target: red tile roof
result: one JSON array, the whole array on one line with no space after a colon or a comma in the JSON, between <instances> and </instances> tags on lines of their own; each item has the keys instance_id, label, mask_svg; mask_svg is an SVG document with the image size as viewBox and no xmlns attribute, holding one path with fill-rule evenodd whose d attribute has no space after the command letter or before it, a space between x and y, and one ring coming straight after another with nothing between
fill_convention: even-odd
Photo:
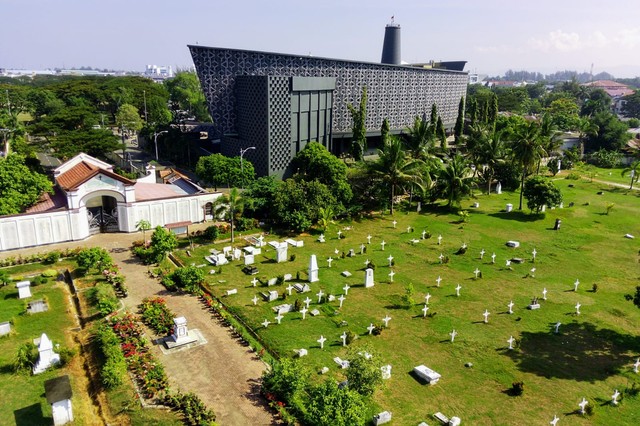
<instances>
[{"instance_id":1,"label":"red tile roof","mask_svg":"<svg viewBox=\"0 0 640 426\"><path fill-rule=\"evenodd\" d=\"M54 194L44 193L41 197L38 203L28 208L24 213L37 213L55 210L62 209L67 207L66 196L57 188L54 189Z\"/></svg>"},{"instance_id":2,"label":"red tile roof","mask_svg":"<svg viewBox=\"0 0 640 426\"><path fill-rule=\"evenodd\" d=\"M63 173L56 178L57 183L64 191L75 190L79 186L98 174L103 174L121 182L127 186L135 184L134 182L108 170L101 169L84 161L79 163L67 171Z\"/></svg>"}]
</instances>

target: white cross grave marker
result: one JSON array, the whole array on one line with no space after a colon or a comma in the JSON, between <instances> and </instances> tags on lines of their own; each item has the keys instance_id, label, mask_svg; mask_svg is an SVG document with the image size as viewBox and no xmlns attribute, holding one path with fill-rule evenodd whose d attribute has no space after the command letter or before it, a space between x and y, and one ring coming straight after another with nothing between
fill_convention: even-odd
<instances>
[{"instance_id":1,"label":"white cross grave marker","mask_svg":"<svg viewBox=\"0 0 640 426\"><path fill-rule=\"evenodd\" d=\"M291 296L292 291L294 287L290 284L286 287L287 292L288 290L288 295Z\"/></svg>"},{"instance_id":2,"label":"white cross grave marker","mask_svg":"<svg viewBox=\"0 0 640 426\"><path fill-rule=\"evenodd\" d=\"M383 250L384 252L384 248L386 244L387 243L383 240L381 243L382 252Z\"/></svg>"},{"instance_id":3,"label":"white cross grave marker","mask_svg":"<svg viewBox=\"0 0 640 426\"><path fill-rule=\"evenodd\" d=\"M455 338L457 335L458 334L455 329L453 330L451 330L453 331L448 334L451 336L451 342L453 343L455 339Z\"/></svg>"},{"instance_id":4,"label":"white cross grave marker","mask_svg":"<svg viewBox=\"0 0 640 426\"><path fill-rule=\"evenodd\" d=\"M506 266L508 269L511 265L511 260L506 260Z\"/></svg>"},{"instance_id":5,"label":"white cross grave marker","mask_svg":"<svg viewBox=\"0 0 640 426\"><path fill-rule=\"evenodd\" d=\"M425 304L423 308L422 307L423 317L426 317L427 313L429 309L429 307Z\"/></svg>"},{"instance_id":6,"label":"white cross grave marker","mask_svg":"<svg viewBox=\"0 0 640 426\"><path fill-rule=\"evenodd\" d=\"M431 297L430 293L427 293L425 296L425 304L429 304L429 301Z\"/></svg>"},{"instance_id":7,"label":"white cross grave marker","mask_svg":"<svg viewBox=\"0 0 640 426\"><path fill-rule=\"evenodd\" d=\"M535 277L535 274L534 276L536 269L534 266L532 269L531 267L530 274L531 277Z\"/></svg>"},{"instance_id":8,"label":"white cross grave marker","mask_svg":"<svg viewBox=\"0 0 640 426\"><path fill-rule=\"evenodd\" d=\"M337 233L338 239L341 239L342 233L342 232L340 229Z\"/></svg>"},{"instance_id":9,"label":"white cross grave marker","mask_svg":"<svg viewBox=\"0 0 640 426\"><path fill-rule=\"evenodd\" d=\"M640 358L637 358L636 362L634 364L634 372L637 374L639 372L640 364Z\"/></svg>"},{"instance_id":10,"label":"white cross grave marker","mask_svg":"<svg viewBox=\"0 0 640 426\"><path fill-rule=\"evenodd\" d=\"M460 289L462 288L460 284L459 283L455 289L456 291L456 296L459 297L460 295Z\"/></svg>"},{"instance_id":11,"label":"white cross grave marker","mask_svg":"<svg viewBox=\"0 0 640 426\"><path fill-rule=\"evenodd\" d=\"M491 256L492 260L492 264L496 264L495 263L496 254L494 252Z\"/></svg>"},{"instance_id":12,"label":"white cross grave marker","mask_svg":"<svg viewBox=\"0 0 640 426\"><path fill-rule=\"evenodd\" d=\"M347 333L345 332L344 331L340 337L342 340L342 345L345 346L346 346Z\"/></svg>"},{"instance_id":13,"label":"white cross grave marker","mask_svg":"<svg viewBox=\"0 0 640 426\"><path fill-rule=\"evenodd\" d=\"M426 237L426 230L423 230L422 233L422 239L425 239Z\"/></svg>"},{"instance_id":14,"label":"white cross grave marker","mask_svg":"<svg viewBox=\"0 0 640 426\"><path fill-rule=\"evenodd\" d=\"M437 286L438 287L440 287L440 284L442 280L440 276L438 276L437 280L436 278Z\"/></svg>"},{"instance_id":15,"label":"white cross grave marker","mask_svg":"<svg viewBox=\"0 0 640 426\"><path fill-rule=\"evenodd\" d=\"M364 254L364 251L366 247L364 244L361 244L360 247L360 253L361 255Z\"/></svg>"},{"instance_id":16,"label":"white cross grave marker","mask_svg":"<svg viewBox=\"0 0 640 426\"><path fill-rule=\"evenodd\" d=\"M327 340L324 336L321 335L319 339L317 341L320 345L321 349L323 349L324 342Z\"/></svg>"},{"instance_id":17,"label":"white cross grave marker","mask_svg":"<svg viewBox=\"0 0 640 426\"><path fill-rule=\"evenodd\" d=\"M547 289L545 288L544 287L542 292L543 296L543 300L547 300L547 296L546 298L547 293Z\"/></svg>"},{"instance_id":18,"label":"white cross grave marker","mask_svg":"<svg viewBox=\"0 0 640 426\"><path fill-rule=\"evenodd\" d=\"M480 271L477 267L474 271L475 277L477 280L479 273L480 275Z\"/></svg>"},{"instance_id":19,"label":"white cross grave marker","mask_svg":"<svg viewBox=\"0 0 640 426\"><path fill-rule=\"evenodd\" d=\"M556 416L558 415L554 415L554 417L550 423L550 425L555 426L556 426L559 420L560 419Z\"/></svg>"},{"instance_id":20,"label":"white cross grave marker","mask_svg":"<svg viewBox=\"0 0 640 426\"><path fill-rule=\"evenodd\" d=\"M559 329L561 325L561 322L557 322L555 325L555 331L554 329L555 334L558 334L559 333Z\"/></svg>"},{"instance_id":21,"label":"white cross grave marker","mask_svg":"<svg viewBox=\"0 0 640 426\"><path fill-rule=\"evenodd\" d=\"M440 263L443 263L444 255L441 253L439 256Z\"/></svg>"},{"instance_id":22,"label":"white cross grave marker","mask_svg":"<svg viewBox=\"0 0 640 426\"><path fill-rule=\"evenodd\" d=\"M439 235L438 238L438 245L441 245L442 237L442 235Z\"/></svg>"},{"instance_id":23,"label":"white cross grave marker","mask_svg":"<svg viewBox=\"0 0 640 426\"><path fill-rule=\"evenodd\" d=\"M342 296L338 297L339 303L340 301L339 307L342 308L344 300L346 299L344 295L340 295Z\"/></svg>"},{"instance_id":24,"label":"white cross grave marker","mask_svg":"<svg viewBox=\"0 0 640 426\"><path fill-rule=\"evenodd\" d=\"M486 252L483 248L480 252L480 259L482 260L484 255Z\"/></svg>"},{"instance_id":25,"label":"white cross grave marker","mask_svg":"<svg viewBox=\"0 0 640 426\"><path fill-rule=\"evenodd\" d=\"M258 300L259 300L257 296L255 294L252 300L255 307L255 305L257 305Z\"/></svg>"},{"instance_id":26,"label":"white cross grave marker","mask_svg":"<svg viewBox=\"0 0 640 426\"><path fill-rule=\"evenodd\" d=\"M387 315L381 320L384 322L385 326L385 328L388 328L388 323L392 318Z\"/></svg>"},{"instance_id":27,"label":"white cross grave marker","mask_svg":"<svg viewBox=\"0 0 640 426\"><path fill-rule=\"evenodd\" d=\"M396 228L397 222L394 218L394 221L392 223L394 228Z\"/></svg>"},{"instance_id":28,"label":"white cross grave marker","mask_svg":"<svg viewBox=\"0 0 640 426\"><path fill-rule=\"evenodd\" d=\"M394 259L392 255L388 255L390 256L386 259L389 261L389 267L393 266L392 265L393 259Z\"/></svg>"},{"instance_id":29,"label":"white cross grave marker","mask_svg":"<svg viewBox=\"0 0 640 426\"><path fill-rule=\"evenodd\" d=\"M393 277L395 274L395 273L392 269L389 274L388 274L390 278L390 282L393 282Z\"/></svg>"},{"instance_id":30,"label":"white cross grave marker","mask_svg":"<svg viewBox=\"0 0 640 426\"><path fill-rule=\"evenodd\" d=\"M577 292L578 291L578 287L580 283L578 279L576 279L576 281L574 283L574 292Z\"/></svg>"},{"instance_id":31,"label":"white cross grave marker","mask_svg":"<svg viewBox=\"0 0 640 426\"><path fill-rule=\"evenodd\" d=\"M318 303L321 303L322 298L324 295L323 291L321 289L316 295L318 298Z\"/></svg>"},{"instance_id":32,"label":"white cross grave marker","mask_svg":"<svg viewBox=\"0 0 640 426\"><path fill-rule=\"evenodd\" d=\"M509 345L508 349L511 350L513 349L513 343L515 342L515 338L514 340L513 336L509 336L511 337L506 341L510 344Z\"/></svg>"},{"instance_id":33,"label":"white cross grave marker","mask_svg":"<svg viewBox=\"0 0 640 426\"><path fill-rule=\"evenodd\" d=\"M267 328L270 323L271 322L266 319L264 321L265 322L260 323L265 327L263 328Z\"/></svg>"},{"instance_id":34,"label":"white cross grave marker","mask_svg":"<svg viewBox=\"0 0 640 426\"><path fill-rule=\"evenodd\" d=\"M579 315L580 315L580 310L581 304L578 302L575 307L576 311L576 314Z\"/></svg>"},{"instance_id":35,"label":"white cross grave marker","mask_svg":"<svg viewBox=\"0 0 640 426\"><path fill-rule=\"evenodd\" d=\"M371 240L372 236L370 235L369 235L365 238L367 238L368 244L371 244Z\"/></svg>"},{"instance_id":36,"label":"white cross grave marker","mask_svg":"<svg viewBox=\"0 0 640 426\"><path fill-rule=\"evenodd\" d=\"M275 317L275 318L279 326L281 323L281 319L282 321L283 317L281 314L277 314L279 315Z\"/></svg>"},{"instance_id":37,"label":"white cross grave marker","mask_svg":"<svg viewBox=\"0 0 640 426\"><path fill-rule=\"evenodd\" d=\"M407 233L411 233L411 226L408 226L407 229Z\"/></svg>"},{"instance_id":38,"label":"white cross grave marker","mask_svg":"<svg viewBox=\"0 0 640 426\"><path fill-rule=\"evenodd\" d=\"M331 268L331 263L332 265L333 260L330 256L327 260L328 264L328 267Z\"/></svg>"},{"instance_id":39,"label":"white cross grave marker","mask_svg":"<svg viewBox=\"0 0 640 426\"><path fill-rule=\"evenodd\" d=\"M369 333L369 335L371 335L373 331L376 327L375 327L372 322L367 328L367 329Z\"/></svg>"},{"instance_id":40,"label":"white cross grave marker","mask_svg":"<svg viewBox=\"0 0 640 426\"><path fill-rule=\"evenodd\" d=\"M306 305L307 310L309 307L309 303L310 305L311 300L308 296L304 301L304 302Z\"/></svg>"},{"instance_id":41,"label":"white cross grave marker","mask_svg":"<svg viewBox=\"0 0 640 426\"><path fill-rule=\"evenodd\" d=\"M258 279L255 277L254 277L251 282L252 286L255 287L256 287L257 283L258 283Z\"/></svg>"},{"instance_id":42,"label":"white cross grave marker","mask_svg":"<svg viewBox=\"0 0 640 426\"><path fill-rule=\"evenodd\" d=\"M586 409L586 405L588 405L588 402L584 397L581 402L578 404L580 408L581 411L580 411L583 416L586 412L585 407Z\"/></svg>"},{"instance_id":43,"label":"white cross grave marker","mask_svg":"<svg viewBox=\"0 0 640 426\"><path fill-rule=\"evenodd\" d=\"M488 310L485 310L484 314L483 312L484 322L484 323L488 323L488 318L490 314Z\"/></svg>"},{"instance_id":44,"label":"white cross grave marker","mask_svg":"<svg viewBox=\"0 0 640 426\"><path fill-rule=\"evenodd\" d=\"M532 256L534 263L536 258L537 252L535 248L534 248L532 252Z\"/></svg>"},{"instance_id":45,"label":"white cross grave marker","mask_svg":"<svg viewBox=\"0 0 640 426\"><path fill-rule=\"evenodd\" d=\"M618 403L617 399L620 395L619 390L618 392L617 388L612 396L612 404L614 405L618 405Z\"/></svg>"},{"instance_id":46,"label":"white cross grave marker","mask_svg":"<svg viewBox=\"0 0 640 426\"><path fill-rule=\"evenodd\" d=\"M510 301L508 305L508 309L509 309L508 313L511 314L513 314L513 308L514 304L513 301Z\"/></svg>"},{"instance_id":47,"label":"white cross grave marker","mask_svg":"<svg viewBox=\"0 0 640 426\"><path fill-rule=\"evenodd\" d=\"M351 287L347 284L346 283L344 288L343 286L343 290L345 291L345 295L348 295L348 291L350 288Z\"/></svg>"},{"instance_id":48,"label":"white cross grave marker","mask_svg":"<svg viewBox=\"0 0 640 426\"><path fill-rule=\"evenodd\" d=\"M308 309L305 307L300 310L300 313L302 314L302 318L304 321L306 317L306 313L308 312Z\"/></svg>"}]
</instances>

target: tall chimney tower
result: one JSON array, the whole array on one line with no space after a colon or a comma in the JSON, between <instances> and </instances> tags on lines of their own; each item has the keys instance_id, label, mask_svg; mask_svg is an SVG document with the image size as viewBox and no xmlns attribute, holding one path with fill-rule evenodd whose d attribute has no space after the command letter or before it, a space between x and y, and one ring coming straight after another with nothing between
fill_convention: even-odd
<instances>
[{"instance_id":1,"label":"tall chimney tower","mask_svg":"<svg viewBox=\"0 0 640 426\"><path fill-rule=\"evenodd\" d=\"M386 64L392 64L397 65L401 64L401 32L400 25L394 23L394 19L392 16L392 23L385 26L385 33L382 52L381 63Z\"/></svg>"}]
</instances>

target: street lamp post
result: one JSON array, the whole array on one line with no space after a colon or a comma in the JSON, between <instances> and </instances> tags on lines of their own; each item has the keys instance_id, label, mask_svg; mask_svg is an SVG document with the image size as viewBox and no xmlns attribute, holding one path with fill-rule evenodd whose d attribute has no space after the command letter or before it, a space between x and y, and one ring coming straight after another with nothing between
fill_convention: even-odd
<instances>
[{"instance_id":1,"label":"street lamp post","mask_svg":"<svg viewBox=\"0 0 640 426\"><path fill-rule=\"evenodd\" d=\"M157 162L159 159L158 151L157 138L160 135L164 133L168 133L167 129L163 131L159 132L154 132L154 138L155 152L155 156Z\"/></svg>"},{"instance_id":2,"label":"street lamp post","mask_svg":"<svg viewBox=\"0 0 640 426\"><path fill-rule=\"evenodd\" d=\"M4 133L3 134L3 147L4 157L8 156L10 148L9 147L7 134L11 133L15 131L7 128L0 128L0 132Z\"/></svg>"},{"instance_id":3,"label":"street lamp post","mask_svg":"<svg viewBox=\"0 0 640 426\"><path fill-rule=\"evenodd\" d=\"M255 145L244 149L240 148L240 152L241 168L241 186L243 190L244 179L243 168L243 156L247 151L252 149L256 149Z\"/></svg>"}]
</instances>

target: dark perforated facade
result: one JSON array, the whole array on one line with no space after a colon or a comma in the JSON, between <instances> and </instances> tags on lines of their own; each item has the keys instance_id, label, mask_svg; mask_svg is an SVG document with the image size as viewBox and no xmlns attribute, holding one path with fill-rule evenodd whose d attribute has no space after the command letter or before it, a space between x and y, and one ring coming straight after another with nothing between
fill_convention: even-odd
<instances>
[{"instance_id":1,"label":"dark perforated facade","mask_svg":"<svg viewBox=\"0 0 640 426\"><path fill-rule=\"evenodd\" d=\"M466 92L468 77L466 72L360 62L263 52L196 46L189 46L208 104L215 128L216 136L223 139L222 152L237 156L240 147L260 143L264 145L246 154L261 174L281 173L298 150L302 149L309 137L319 140L331 150L331 138L351 133L352 120L346 104L358 105L363 85L367 87L368 95L366 128L370 132L379 131L383 119L388 118L391 130L401 130L411 125L416 116L429 116L432 104L436 104L440 115L446 127L453 127L456 120L459 100ZM335 90L313 90L318 107L323 99L323 112L292 111L292 105L306 104L306 94L295 99L294 80L300 77L333 78ZM247 82L254 77L269 77L254 83ZM267 162L259 166L256 161ZM249 130L253 136L248 138Z\"/></svg>"}]
</instances>

